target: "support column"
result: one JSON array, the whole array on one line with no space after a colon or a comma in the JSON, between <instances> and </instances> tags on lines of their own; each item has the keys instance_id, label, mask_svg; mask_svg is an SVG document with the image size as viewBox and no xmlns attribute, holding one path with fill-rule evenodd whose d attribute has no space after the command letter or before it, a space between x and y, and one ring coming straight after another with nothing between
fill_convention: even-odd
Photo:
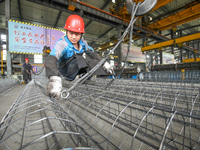
<instances>
[{"instance_id":1,"label":"support column","mask_svg":"<svg viewBox=\"0 0 200 150\"><path fill-rule=\"evenodd\" d=\"M198 40L197 49L200 50L200 39Z\"/></svg>"},{"instance_id":2,"label":"support column","mask_svg":"<svg viewBox=\"0 0 200 150\"><path fill-rule=\"evenodd\" d=\"M197 42L197 50L200 50L200 38ZM199 54L197 54L198 59L199 58Z\"/></svg>"},{"instance_id":3,"label":"support column","mask_svg":"<svg viewBox=\"0 0 200 150\"><path fill-rule=\"evenodd\" d=\"M188 57L189 60L190 58L190 53L191 52L187 51Z\"/></svg>"},{"instance_id":4,"label":"support column","mask_svg":"<svg viewBox=\"0 0 200 150\"><path fill-rule=\"evenodd\" d=\"M119 45L115 51L115 53L118 57L117 62L118 66L121 66L122 58L121 45L120 43ZM122 26L120 24L119 27L118 25L116 29L117 31L117 39L119 40L120 39L122 35L121 34L121 30Z\"/></svg>"},{"instance_id":5,"label":"support column","mask_svg":"<svg viewBox=\"0 0 200 150\"><path fill-rule=\"evenodd\" d=\"M196 53L195 51L194 53L194 57L192 57L196 59L197 58Z\"/></svg>"},{"instance_id":6,"label":"support column","mask_svg":"<svg viewBox=\"0 0 200 150\"><path fill-rule=\"evenodd\" d=\"M143 36L145 37L142 37L142 45L143 47L147 46L147 36Z\"/></svg>"},{"instance_id":7,"label":"support column","mask_svg":"<svg viewBox=\"0 0 200 150\"><path fill-rule=\"evenodd\" d=\"M195 41L192 41L193 48L195 48Z\"/></svg>"},{"instance_id":8,"label":"support column","mask_svg":"<svg viewBox=\"0 0 200 150\"><path fill-rule=\"evenodd\" d=\"M193 43L193 48L196 49L197 49L196 44L195 46L196 40L194 40ZM194 53L194 57L196 60L197 56L196 52L194 52Z\"/></svg>"},{"instance_id":9,"label":"support column","mask_svg":"<svg viewBox=\"0 0 200 150\"><path fill-rule=\"evenodd\" d=\"M171 39L174 39L174 32L171 28L170 33L171 31ZM171 45L171 53L174 54L174 45Z\"/></svg>"},{"instance_id":10,"label":"support column","mask_svg":"<svg viewBox=\"0 0 200 150\"><path fill-rule=\"evenodd\" d=\"M6 25L6 43L7 57L7 76L10 80L12 74L11 57L9 51L9 41L8 26L8 22L11 17L11 0L6 0L5 3L5 11Z\"/></svg>"},{"instance_id":11,"label":"support column","mask_svg":"<svg viewBox=\"0 0 200 150\"><path fill-rule=\"evenodd\" d=\"M182 63L183 57L183 49L184 48L180 47L180 56L179 60L180 58L180 63ZM182 30L180 30L180 37L184 36L182 34Z\"/></svg>"},{"instance_id":12,"label":"support column","mask_svg":"<svg viewBox=\"0 0 200 150\"><path fill-rule=\"evenodd\" d=\"M180 48L180 56L179 60L180 58L180 63L182 63L183 57L183 50L184 49Z\"/></svg>"},{"instance_id":13,"label":"support column","mask_svg":"<svg viewBox=\"0 0 200 150\"><path fill-rule=\"evenodd\" d=\"M1 33L0 35L0 46L1 60L1 73L3 76L3 50L1 38Z\"/></svg>"},{"instance_id":14,"label":"support column","mask_svg":"<svg viewBox=\"0 0 200 150\"><path fill-rule=\"evenodd\" d=\"M158 65L158 52L159 51L155 50L155 65Z\"/></svg>"},{"instance_id":15,"label":"support column","mask_svg":"<svg viewBox=\"0 0 200 150\"><path fill-rule=\"evenodd\" d=\"M160 58L160 65L164 64L163 63L163 57L162 53L163 55L162 51L159 52Z\"/></svg>"}]
</instances>

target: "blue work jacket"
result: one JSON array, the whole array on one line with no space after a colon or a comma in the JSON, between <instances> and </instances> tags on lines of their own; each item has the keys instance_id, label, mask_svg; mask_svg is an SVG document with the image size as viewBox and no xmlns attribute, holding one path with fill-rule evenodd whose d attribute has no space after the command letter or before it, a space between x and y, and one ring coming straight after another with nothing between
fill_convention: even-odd
<instances>
[{"instance_id":1,"label":"blue work jacket","mask_svg":"<svg viewBox=\"0 0 200 150\"><path fill-rule=\"evenodd\" d=\"M50 55L52 55L56 57L58 61L58 65L62 64L68 60L76 53L78 54L86 52L87 54L87 51L94 51L92 47L88 46L87 42L82 38L81 39L80 41L79 39L79 44L80 50L77 50L74 46L69 40L66 35L60 39L55 45L53 49L50 53Z\"/></svg>"}]
</instances>

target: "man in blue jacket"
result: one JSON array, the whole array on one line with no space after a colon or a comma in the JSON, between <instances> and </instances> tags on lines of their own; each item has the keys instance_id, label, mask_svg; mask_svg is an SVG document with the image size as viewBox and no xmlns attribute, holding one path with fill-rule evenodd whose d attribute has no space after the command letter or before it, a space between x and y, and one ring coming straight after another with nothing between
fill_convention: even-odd
<instances>
[{"instance_id":1,"label":"man in blue jacket","mask_svg":"<svg viewBox=\"0 0 200 150\"><path fill-rule=\"evenodd\" d=\"M62 89L62 85L61 76L62 76L67 80L71 81L75 79L77 75L86 73L90 70L102 59L101 56L96 53L93 49L93 48L88 45L86 41L82 38L82 34L85 33L84 22L82 18L80 16L76 15L71 15L67 18L66 23L64 28L66 29L66 35L63 37L58 41L48 57L47 58L45 62L46 74L48 78L50 78L47 88L47 94L56 98L59 98ZM110 70L113 70L113 66L107 62L95 72L94 75L107 75L106 71L107 72L110 72Z\"/></svg>"}]
</instances>

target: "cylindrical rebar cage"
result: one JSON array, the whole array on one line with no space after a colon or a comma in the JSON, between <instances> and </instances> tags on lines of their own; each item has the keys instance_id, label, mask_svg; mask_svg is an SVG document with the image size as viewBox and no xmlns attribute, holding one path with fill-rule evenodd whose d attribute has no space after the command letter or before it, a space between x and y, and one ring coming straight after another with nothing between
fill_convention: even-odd
<instances>
[{"instance_id":1,"label":"cylindrical rebar cage","mask_svg":"<svg viewBox=\"0 0 200 150\"><path fill-rule=\"evenodd\" d=\"M46 96L45 91L47 80L39 78L30 82L15 102L1 123L0 134L1 138L0 145L0 149L63 149L67 148L98 149L105 149L109 150L122 149L176 149L200 149L200 102L199 93L200 91L199 84L189 83L148 82L139 82L131 80L116 80L107 88L105 88L110 79L93 79L79 85L70 93L68 98L64 100L55 100ZM64 81L63 87L69 87L71 83Z\"/></svg>"}]
</instances>

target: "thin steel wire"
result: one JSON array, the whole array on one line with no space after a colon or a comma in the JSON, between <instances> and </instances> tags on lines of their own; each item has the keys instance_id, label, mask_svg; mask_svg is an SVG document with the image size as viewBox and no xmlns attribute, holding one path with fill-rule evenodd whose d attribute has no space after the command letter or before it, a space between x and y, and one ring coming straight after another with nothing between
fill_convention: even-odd
<instances>
[{"instance_id":1,"label":"thin steel wire","mask_svg":"<svg viewBox=\"0 0 200 150\"><path fill-rule=\"evenodd\" d=\"M106 138L105 143L104 149L111 149L109 142L115 143L115 145L121 149L133 149L131 145L131 141L125 140L120 139L131 139L131 137L135 137L134 145L134 149L142 149L148 148L157 149L162 149L166 148L173 149L199 149L199 132L200 134L199 125L199 118L200 120L199 111L199 85L192 83L170 83L148 82L136 82L129 80L118 80L107 89L104 88L108 81L99 79L90 85L82 85L75 89L66 101L68 113L69 111L74 118L79 117L79 120L84 120L94 128L89 132L92 133L92 130L96 130L100 133L103 133Z\"/></svg>"},{"instance_id":2,"label":"thin steel wire","mask_svg":"<svg viewBox=\"0 0 200 150\"><path fill-rule=\"evenodd\" d=\"M43 77L38 77L27 85L25 89L16 100L13 105L4 118L1 123L0 130L0 149L55 149L76 148L105 149L109 150L122 149L176 149L200 149L200 100L199 95L200 89L199 84L191 83L155 82L142 82L130 80L117 80L107 88L105 87L112 79L93 79L86 84L81 84L72 91L67 99L55 100L46 96L46 87L48 80ZM63 82L63 87L70 87L73 82Z\"/></svg>"},{"instance_id":3,"label":"thin steel wire","mask_svg":"<svg viewBox=\"0 0 200 150\"><path fill-rule=\"evenodd\" d=\"M93 144L98 149L98 143L89 136L80 125L79 125L65 112L61 106L56 103L53 99L49 99L42 91L40 86L36 85L33 79L26 87L25 89L16 100L4 118L1 122L0 129L0 149L61 149L65 147L77 147L81 146L88 147L93 147ZM102 147L99 145L100 149Z\"/></svg>"}]
</instances>

